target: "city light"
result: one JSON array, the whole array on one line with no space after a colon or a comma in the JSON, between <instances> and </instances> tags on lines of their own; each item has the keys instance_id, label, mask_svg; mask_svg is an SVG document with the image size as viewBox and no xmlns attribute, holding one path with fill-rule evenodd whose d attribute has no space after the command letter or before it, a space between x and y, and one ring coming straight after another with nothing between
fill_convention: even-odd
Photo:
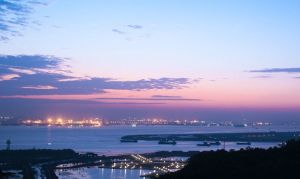
<instances>
[{"instance_id":1,"label":"city light","mask_svg":"<svg viewBox=\"0 0 300 179\"><path fill-rule=\"evenodd\" d=\"M92 118L76 119L78 120L68 118L66 119L61 117L55 118L50 117L44 120L42 119L30 119L22 120L21 123L22 125L35 126L47 126L49 127L54 126L59 127L57 126L68 127L98 127L116 125L129 125L133 127L136 127L140 125L185 125L196 126L217 127L221 126L236 127L247 127L268 126L272 123L259 121L254 122L242 123L236 123L231 121L215 122L209 122L201 120L178 120L170 121L165 119L159 118L151 118L131 119L109 120L105 120L101 118Z\"/></svg>"},{"instance_id":2,"label":"city light","mask_svg":"<svg viewBox=\"0 0 300 179\"><path fill-rule=\"evenodd\" d=\"M103 120L98 118L90 119L86 119L78 120L59 118L55 119L51 118L46 119L48 120L35 119L37 120L30 120L32 119L24 120L23 119L22 124L27 125L46 126L50 127L52 126L71 127L102 127L103 125Z\"/></svg>"}]
</instances>

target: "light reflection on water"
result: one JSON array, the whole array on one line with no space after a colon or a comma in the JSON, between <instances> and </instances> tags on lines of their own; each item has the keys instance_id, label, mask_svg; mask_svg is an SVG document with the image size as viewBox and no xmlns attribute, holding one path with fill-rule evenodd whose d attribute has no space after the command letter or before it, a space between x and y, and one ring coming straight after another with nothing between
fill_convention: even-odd
<instances>
[{"instance_id":1,"label":"light reflection on water","mask_svg":"<svg viewBox=\"0 0 300 179\"><path fill-rule=\"evenodd\" d=\"M195 150L213 150L221 148L223 146L200 147L196 146L197 142L180 141L175 145L158 145L156 141L140 141L137 143L120 143L120 139L123 135L144 134L148 134L193 133L231 132L257 132L274 130L275 131L295 131L300 128L299 126L271 126L255 128L251 127L242 128L228 127L214 127L192 126L138 126L134 128L127 126L108 126L100 128L63 128L16 126L0 126L1 135L0 136L0 149L5 149L5 140L9 139L12 141L11 148L16 149L45 148L54 149L70 148L77 151L84 152L88 151L106 155L129 153L141 153L159 151L169 151L180 150L184 151ZM252 143L252 146L261 147L265 148L276 145L278 143ZM237 149L241 147L229 142L226 145L226 149Z\"/></svg>"},{"instance_id":2,"label":"light reflection on water","mask_svg":"<svg viewBox=\"0 0 300 179\"><path fill-rule=\"evenodd\" d=\"M140 176L150 172L152 172L152 170L134 169L115 169L103 168L93 167L91 168L69 169L67 170L58 170L55 172L59 179L68 179L70 178L75 179L84 178L95 179L99 178L108 179L145 179L145 177L140 177Z\"/></svg>"}]
</instances>

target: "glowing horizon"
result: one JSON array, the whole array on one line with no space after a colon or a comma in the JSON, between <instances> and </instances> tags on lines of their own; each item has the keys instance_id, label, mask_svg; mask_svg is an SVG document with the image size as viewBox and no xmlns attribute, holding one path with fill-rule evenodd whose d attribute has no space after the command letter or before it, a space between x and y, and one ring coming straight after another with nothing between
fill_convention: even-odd
<instances>
[{"instance_id":1,"label":"glowing horizon","mask_svg":"<svg viewBox=\"0 0 300 179\"><path fill-rule=\"evenodd\" d=\"M8 100L13 107L19 104L15 101L22 100L22 104L32 105L34 100L41 100L41 104L48 103L55 114L55 105L66 99L71 106L82 109L102 107L134 109L139 108L156 109L165 108L204 109L208 108L223 109L257 109L290 110L300 112L300 62L299 58L300 46L300 3L296 1L255 1L243 2L235 0L229 1L193 1L189 2L179 1L138 1L134 0L114 1L101 1L93 0L81 2L40 0L19 2L7 0L0 2L4 17L0 17L0 87L1 113L8 113L5 104Z\"/></svg>"}]
</instances>

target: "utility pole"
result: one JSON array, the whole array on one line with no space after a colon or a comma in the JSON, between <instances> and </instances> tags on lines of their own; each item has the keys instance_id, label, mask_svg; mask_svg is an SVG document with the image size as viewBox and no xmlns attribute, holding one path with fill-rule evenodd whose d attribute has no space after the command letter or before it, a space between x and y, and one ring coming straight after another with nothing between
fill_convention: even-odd
<instances>
[{"instance_id":1,"label":"utility pole","mask_svg":"<svg viewBox=\"0 0 300 179\"><path fill-rule=\"evenodd\" d=\"M11 142L9 138L6 142L7 147L6 148L7 150L11 150L10 149Z\"/></svg>"}]
</instances>

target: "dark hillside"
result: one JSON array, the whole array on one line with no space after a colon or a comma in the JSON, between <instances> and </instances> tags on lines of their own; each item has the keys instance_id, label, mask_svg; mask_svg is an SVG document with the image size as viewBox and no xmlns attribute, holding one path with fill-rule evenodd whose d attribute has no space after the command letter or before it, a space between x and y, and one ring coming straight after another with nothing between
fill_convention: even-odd
<instances>
[{"instance_id":1,"label":"dark hillside","mask_svg":"<svg viewBox=\"0 0 300 179\"><path fill-rule=\"evenodd\" d=\"M174 173L170 173L159 177L161 179L186 179L184 178L193 179L245 179L256 178L254 179L263 178L263 179L270 178L280 178L284 179L291 178L300 179L300 140L290 140L287 144L280 148L276 147L265 150L266 149L244 149L237 151L229 151L229 152L222 150L216 151L202 152L191 157L186 167L181 170Z\"/></svg>"}]
</instances>

